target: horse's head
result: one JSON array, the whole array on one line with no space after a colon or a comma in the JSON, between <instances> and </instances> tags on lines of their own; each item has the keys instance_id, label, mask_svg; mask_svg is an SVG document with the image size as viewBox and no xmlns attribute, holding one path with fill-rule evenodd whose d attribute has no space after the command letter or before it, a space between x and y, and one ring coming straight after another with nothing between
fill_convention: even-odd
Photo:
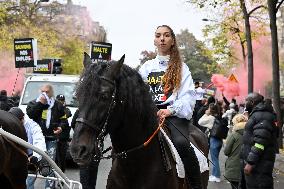
<instances>
[{"instance_id":1,"label":"horse's head","mask_svg":"<svg viewBox=\"0 0 284 189\"><path fill-rule=\"evenodd\" d=\"M71 145L71 154L75 162L79 164L89 164L96 152L96 155L101 152L101 144L106 133L106 127L113 109L116 103L116 99L117 85L116 81L120 74L120 70L124 61L124 56L118 61L114 61L110 63L92 64L89 56L85 52L84 63L85 69L81 77L77 90L77 96L79 104L79 114L77 119L72 142Z\"/></svg>"}]
</instances>

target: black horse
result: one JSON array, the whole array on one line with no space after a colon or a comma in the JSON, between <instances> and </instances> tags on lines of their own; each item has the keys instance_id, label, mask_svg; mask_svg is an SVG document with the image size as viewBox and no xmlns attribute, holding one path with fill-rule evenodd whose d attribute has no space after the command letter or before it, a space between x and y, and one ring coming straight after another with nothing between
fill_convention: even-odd
<instances>
[{"instance_id":1,"label":"black horse","mask_svg":"<svg viewBox=\"0 0 284 189\"><path fill-rule=\"evenodd\" d=\"M156 134L148 145L143 145L147 140L154 133L158 126L158 120L156 114L157 110L155 105L149 92L149 88L144 82L139 74L133 69L123 64L124 60L124 55L119 61L115 62L96 64L91 64L89 56L85 54L84 64L85 68L80 80L77 90L77 96L79 103L80 112L77 121L71 146L71 153L75 162L82 165L90 163L94 157L101 157L102 153L101 144L106 133L110 134L113 147L113 161L107 184L107 189L145 189L159 188L168 189L188 188L184 184L184 180L177 177L174 160L171 156L167 156L172 169L166 171L164 161L162 160L165 155L161 149L159 140ZM208 154L208 146L206 137L202 132L197 129L193 129L192 139L198 139L194 141L203 151L207 157ZM207 171L204 186L207 187L208 175Z\"/></svg>"},{"instance_id":2,"label":"black horse","mask_svg":"<svg viewBox=\"0 0 284 189\"><path fill-rule=\"evenodd\" d=\"M2 135L0 135L0 188L11 189L26 189L26 179L28 174L27 167L28 158L26 152L25 148L13 142ZM5 131L10 133L26 141L27 141L27 138L24 126L20 122L16 117L6 111L0 110L0 125Z\"/></svg>"}]
</instances>

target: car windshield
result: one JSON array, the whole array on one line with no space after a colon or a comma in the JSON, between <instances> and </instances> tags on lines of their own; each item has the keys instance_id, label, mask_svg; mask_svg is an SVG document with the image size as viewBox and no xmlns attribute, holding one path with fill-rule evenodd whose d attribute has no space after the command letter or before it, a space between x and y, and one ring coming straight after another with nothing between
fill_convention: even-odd
<instances>
[{"instance_id":1,"label":"car windshield","mask_svg":"<svg viewBox=\"0 0 284 189\"><path fill-rule=\"evenodd\" d=\"M77 83L59 82L48 82L49 83L53 86L54 94L54 96L57 96L59 94L63 94L65 97L66 105L69 106L73 107L77 107L77 102L73 97L74 92L76 84ZM44 81L30 81L32 82L28 82L25 89L22 102L22 105L26 105L32 100L36 99L40 94L40 88L45 84L47 84L48 83Z\"/></svg>"}]
</instances>

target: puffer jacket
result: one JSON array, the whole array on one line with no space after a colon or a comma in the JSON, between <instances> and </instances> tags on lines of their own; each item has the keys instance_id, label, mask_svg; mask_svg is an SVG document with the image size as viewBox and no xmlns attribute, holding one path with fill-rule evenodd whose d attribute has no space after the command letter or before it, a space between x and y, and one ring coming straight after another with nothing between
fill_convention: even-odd
<instances>
[{"instance_id":1,"label":"puffer jacket","mask_svg":"<svg viewBox=\"0 0 284 189\"><path fill-rule=\"evenodd\" d=\"M247 163L253 166L253 171L252 169L251 175L245 175L246 182L247 188L258 189L273 189L273 179L272 175L276 154L278 146L277 143L277 128L275 124L276 120L276 116L271 105L267 105L263 103L259 103L256 107L254 107L250 115L244 131L243 138L243 143L241 151L241 158L244 163L243 167Z\"/></svg>"},{"instance_id":2,"label":"puffer jacket","mask_svg":"<svg viewBox=\"0 0 284 189\"><path fill-rule=\"evenodd\" d=\"M272 106L265 105L264 103L259 103L253 110L250 115L249 119L246 125L243 137L243 144L241 154L241 158L247 162L252 165L257 165L260 161L264 160L273 161L275 160L275 155L277 151L277 128L275 124L276 120L276 116L273 110ZM264 146L264 150L262 150L255 145L256 143Z\"/></svg>"},{"instance_id":3,"label":"puffer jacket","mask_svg":"<svg viewBox=\"0 0 284 189\"><path fill-rule=\"evenodd\" d=\"M226 145L224 149L224 154L228 157L225 163L225 177L230 181L240 182L240 174L241 170L240 157L241 146L243 142L243 135L244 129L246 122L240 122L236 124L235 124L233 128L233 132L228 136L226 141Z\"/></svg>"}]
</instances>

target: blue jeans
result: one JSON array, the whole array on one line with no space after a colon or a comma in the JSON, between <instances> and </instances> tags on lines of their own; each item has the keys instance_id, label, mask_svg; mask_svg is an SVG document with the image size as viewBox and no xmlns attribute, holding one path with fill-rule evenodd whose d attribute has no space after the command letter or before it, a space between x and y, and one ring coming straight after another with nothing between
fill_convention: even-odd
<instances>
[{"instance_id":1,"label":"blue jeans","mask_svg":"<svg viewBox=\"0 0 284 189\"><path fill-rule=\"evenodd\" d=\"M219 159L219 154L222 147L222 140L215 137L210 137L210 151L211 159L214 165L213 164L212 175L218 178L220 178L221 174L220 172Z\"/></svg>"},{"instance_id":2,"label":"blue jeans","mask_svg":"<svg viewBox=\"0 0 284 189\"><path fill-rule=\"evenodd\" d=\"M27 177L26 182L27 189L34 189L34 185L36 178L32 177Z\"/></svg>"},{"instance_id":3,"label":"blue jeans","mask_svg":"<svg viewBox=\"0 0 284 189\"><path fill-rule=\"evenodd\" d=\"M52 141L47 141L46 139L46 146L47 152L50 158L54 161L55 161L56 155L57 142L56 140ZM47 180L46 179L45 188L49 188L48 187L52 189L56 188L55 187L55 181ZM51 177L53 177L56 175L53 172L49 175L47 176Z\"/></svg>"}]
</instances>

